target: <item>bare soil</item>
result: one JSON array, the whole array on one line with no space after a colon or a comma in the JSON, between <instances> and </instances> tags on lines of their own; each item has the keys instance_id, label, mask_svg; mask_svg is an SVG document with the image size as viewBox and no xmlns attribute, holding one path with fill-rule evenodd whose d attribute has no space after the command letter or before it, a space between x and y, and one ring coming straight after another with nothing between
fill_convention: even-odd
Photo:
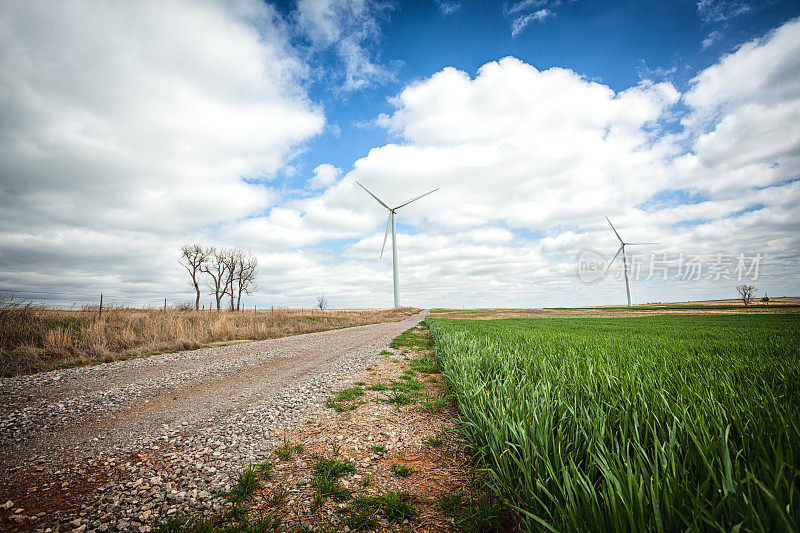
<instances>
[{"instance_id":1,"label":"bare soil","mask_svg":"<svg viewBox=\"0 0 800 533\"><path fill-rule=\"evenodd\" d=\"M408 368L407 361L430 351L394 350L395 356L384 355L371 369L351 377L358 382L364 382L365 395L359 398L353 411L336 412L332 409L310 420L307 425L287 435L287 443L302 444L303 451L284 463L273 457L277 463L270 479L263 482L252 503L251 516L270 516L281 520L281 529L291 531L299 525L314 530L343 530L353 498L372 497L396 490L408 496L419 513L414 519L393 523L376 512L377 523L365 531L451 531L454 518L442 512L438 504L440 497L461 494L466 498L475 492L479 479L474 474L474 463L460 439L453 422L456 412L453 403L437 413L422 411L419 401L403 406L386 403L392 391L370 391L369 386L376 384L388 384L399 379ZM341 501L325 496L320 506L315 506L314 466L322 457L352 462L357 470L341 478L342 487L352 492L351 498ZM420 394L435 397L445 394L446 386L439 372L413 376L425 385ZM413 472L409 477L398 477L393 470L401 466L411 468ZM284 503L272 505L275 494L287 490ZM375 452L376 446L382 446L386 451Z\"/></svg>"}]
</instances>

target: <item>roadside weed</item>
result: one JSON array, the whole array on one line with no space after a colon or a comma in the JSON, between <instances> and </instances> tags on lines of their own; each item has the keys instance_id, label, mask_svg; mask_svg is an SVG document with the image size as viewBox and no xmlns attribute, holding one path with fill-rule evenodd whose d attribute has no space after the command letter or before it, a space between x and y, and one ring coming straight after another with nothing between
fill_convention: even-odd
<instances>
[{"instance_id":1,"label":"roadside weed","mask_svg":"<svg viewBox=\"0 0 800 533\"><path fill-rule=\"evenodd\" d=\"M350 508L357 511L362 510L368 510L383 515L389 523L401 523L405 520L411 520L418 515L418 509L414 504L415 500L413 496L397 491L392 491L369 497L359 497L353 500Z\"/></svg>"},{"instance_id":2,"label":"roadside weed","mask_svg":"<svg viewBox=\"0 0 800 533\"><path fill-rule=\"evenodd\" d=\"M224 494L225 498L234 503L238 503L242 502L251 496L258 486L258 475L256 471L251 465L240 472L235 483L228 492Z\"/></svg>"},{"instance_id":3,"label":"roadside weed","mask_svg":"<svg viewBox=\"0 0 800 533\"><path fill-rule=\"evenodd\" d=\"M393 476L398 477L408 477L412 475L415 471L414 469L405 465L396 465L392 467Z\"/></svg>"}]
</instances>

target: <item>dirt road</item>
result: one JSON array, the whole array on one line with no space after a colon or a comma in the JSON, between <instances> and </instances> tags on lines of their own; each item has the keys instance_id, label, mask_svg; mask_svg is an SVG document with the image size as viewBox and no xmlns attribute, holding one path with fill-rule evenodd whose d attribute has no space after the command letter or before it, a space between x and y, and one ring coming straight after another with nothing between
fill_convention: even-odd
<instances>
[{"instance_id":1,"label":"dirt road","mask_svg":"<svg viewBox=\"0 0 800 533\"><path fill-rule=\"evenodd\" d=\"M281 432L301 422L307 412L318 409L330 392L346 385L348 376L369 366L394 337L423 320L425 312L401 321L118 362L0 380L0 450L0 503L11 500L14 504L0 513L2 527L28 529L58 526L62 531L85 526L87 531L145 527L151 517L171 509L214 510L215 503L208 495L230 484L231 475L245 462L257 460L274 447ZM135 504L121 487L134 482Z\"/></svg>"}]
</instances>

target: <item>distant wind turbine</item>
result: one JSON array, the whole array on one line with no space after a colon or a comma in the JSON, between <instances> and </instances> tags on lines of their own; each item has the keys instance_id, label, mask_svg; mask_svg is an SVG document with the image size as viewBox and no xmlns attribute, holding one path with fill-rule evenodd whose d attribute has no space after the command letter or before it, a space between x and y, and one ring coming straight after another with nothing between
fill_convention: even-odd
<instances>
[{"instance_id":1,"label":"distant wind turbine","mask_svg":"<svg viewBox=\"0 0 800 533\"><path fill-rule=\"evenodd\" d=\"M622 251L623 259L623 267L627 298L627 305L631 307L631 298L625 250L625 246L638 245L656 245L661 243L651 242L624 242L623 240L608 218L607 216L606 218L608 222L621 244L620 248L619 248L606 269L606 274L617 257Z\"/></svg>"},{"instance_id":2,"label":"distant wind turbine","mask_svg":"<svg viewBox=\"0 0 800 533\"><path fill-rule=\"evenodd\" d=\"M399 286L398 263L398 255L396 238L395 217L397 210L413 202L438 190L437 188L430 191L405 202L393 208L389 206L360 183L355 182L369 194L379 203L389 211L386 229L383 244L379 258L382 258L389 232L390 226L392 235L393 273L394 307L399 307Z\"/></svg>"}]
</instances>

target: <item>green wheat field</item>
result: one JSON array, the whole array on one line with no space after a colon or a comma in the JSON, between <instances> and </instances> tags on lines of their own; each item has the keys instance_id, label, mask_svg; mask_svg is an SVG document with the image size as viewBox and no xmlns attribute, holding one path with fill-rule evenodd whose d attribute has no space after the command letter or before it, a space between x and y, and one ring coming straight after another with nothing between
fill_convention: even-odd
<instances>
[{"instance_id":1,"label":"green wheat field","mask_svg":"<svg viewBox=\"0 0 800 533\"><path fill-rule=\"evenodd\" d=\"M459 403L461 428L488 472L491 486L514 513L524 530L663 531L797 531L800 520L800 314L777 315L709 315L600 319L427 320L446 378Z\"/></svg>"}]
</instances>

